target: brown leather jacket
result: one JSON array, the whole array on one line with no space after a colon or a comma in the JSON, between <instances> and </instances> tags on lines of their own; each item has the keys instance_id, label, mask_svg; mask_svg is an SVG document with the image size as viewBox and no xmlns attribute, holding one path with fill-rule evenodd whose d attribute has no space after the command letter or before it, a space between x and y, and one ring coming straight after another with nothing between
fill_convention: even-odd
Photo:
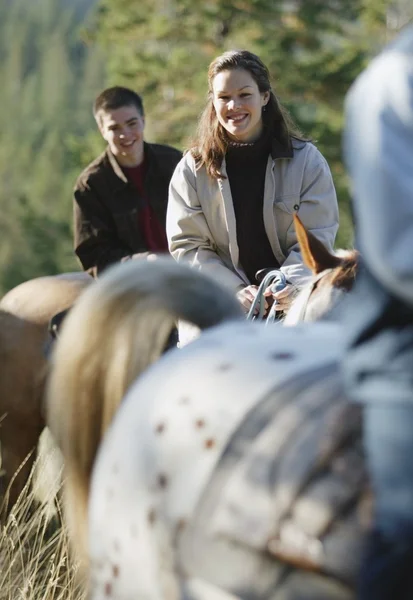
<instances>
[{"instance_id":1,"label":"brown leather jacket","mask_svg":"<svg viewBox=\"0 0 413 600\"><path fill-rule=\"evenodd\" d=\"M141 200L135 187L127 179L110 150L106 151L91 163L79 176L74 189L74 249L84 269L94 275L98 274L109 265L137 253L148 251L140 230L138 216L141 204ZM161 224L165 227L169 182L182 153L176 149L165 145L144 143L145 161L147 165L145 179L145 195Z\"/></svg>"}]
</instances>

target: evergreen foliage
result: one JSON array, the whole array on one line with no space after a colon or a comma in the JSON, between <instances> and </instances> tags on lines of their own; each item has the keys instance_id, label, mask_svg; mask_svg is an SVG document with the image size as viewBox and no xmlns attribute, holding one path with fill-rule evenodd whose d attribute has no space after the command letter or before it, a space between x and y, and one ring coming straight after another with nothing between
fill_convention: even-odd
<instances>
[{"instance_id":1,"label":"evergreen foliage","mask_svg":"<svg viewBox=\"0 0 413 600\"><path fill-rule=\"evenodd\" d=\"M103 62L98 49L89 47L81 41L79 34L79 18L84 16L85 6L78 1L69 9L59 0L0 0L0 78L2 82L2 101L0 113L0 239L0 292L4 292L22 281L36 276L80 269L72 251L72 188L76 177L83 166L79 149L94 125L91 109L93 99L103 86Z\"/></svg>"}]
</instances>

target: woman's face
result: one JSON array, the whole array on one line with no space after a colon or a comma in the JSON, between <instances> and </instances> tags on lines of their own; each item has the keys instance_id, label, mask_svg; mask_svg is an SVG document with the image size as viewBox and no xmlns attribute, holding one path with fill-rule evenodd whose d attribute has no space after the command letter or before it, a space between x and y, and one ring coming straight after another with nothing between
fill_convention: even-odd
<instances>
[{"instance_id":1,"label":"woman's face","mask_svg":"<svg viewBox=\"0 0 413 600\"><path fill-rule=\"evenodd\" d=\"M262 117L262 108L269 101L269 91L261 94L255 81L249 72L240 68L222 71L215 76L212 83L213 97L213 104L219 122L225 129L232 140L243 142L252 142L259 138L263 128Z\"/></svg>"}]
</instances>

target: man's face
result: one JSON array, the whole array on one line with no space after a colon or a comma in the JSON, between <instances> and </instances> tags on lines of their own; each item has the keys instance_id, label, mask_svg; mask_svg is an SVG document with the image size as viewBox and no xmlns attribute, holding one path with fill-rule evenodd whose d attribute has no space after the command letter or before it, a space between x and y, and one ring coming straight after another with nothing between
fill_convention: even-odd
<instances>
[{"instance_id":1,"label":"man's face","mask_svg":"<svg viewBox=\"0 0 413 600\"><path fill-rule=\"evenodd\" d=\"M136 107L132 105L128 105L114 110L103 110L99 111L97 118L99 129L103 137L108 144L111 151L121 166L129 167L136 166L142 162L143 158L143 136L145 123L144 118Z\"/></svg>"}]
</instances>

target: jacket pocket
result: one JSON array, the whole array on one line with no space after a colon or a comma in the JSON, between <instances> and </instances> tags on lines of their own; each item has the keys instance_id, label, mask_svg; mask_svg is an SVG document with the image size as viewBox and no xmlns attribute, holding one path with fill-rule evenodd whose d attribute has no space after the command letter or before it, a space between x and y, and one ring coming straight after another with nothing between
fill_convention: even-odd
<instances>
[{"instance_id":1,"label":"jacket pocket","mask_svg":"<svg viewBox=\"0 0 413 600\"><path fill-rule=\"evenodd\" d=\"M300 204L300 200L299 196L295 194L278 198L277 197L274 203L274 216L278 238L282 252L286 255L288 254L287 241L287 235L293 226L293 215L299 210Z\"/></svg>"},{"instance_id":2,"label":"jacket pocket","mask_svg":"<svg viewBox=\"0 0 413 600\"><path fill-rule=\"evenodd\" d=\"M300 204L300 197L296 194L290 194L292 195L283 196L275 199L274 208L277 210L287 213L291 215L295 214L299 210Z\"/></svg>"}]
</instances>

